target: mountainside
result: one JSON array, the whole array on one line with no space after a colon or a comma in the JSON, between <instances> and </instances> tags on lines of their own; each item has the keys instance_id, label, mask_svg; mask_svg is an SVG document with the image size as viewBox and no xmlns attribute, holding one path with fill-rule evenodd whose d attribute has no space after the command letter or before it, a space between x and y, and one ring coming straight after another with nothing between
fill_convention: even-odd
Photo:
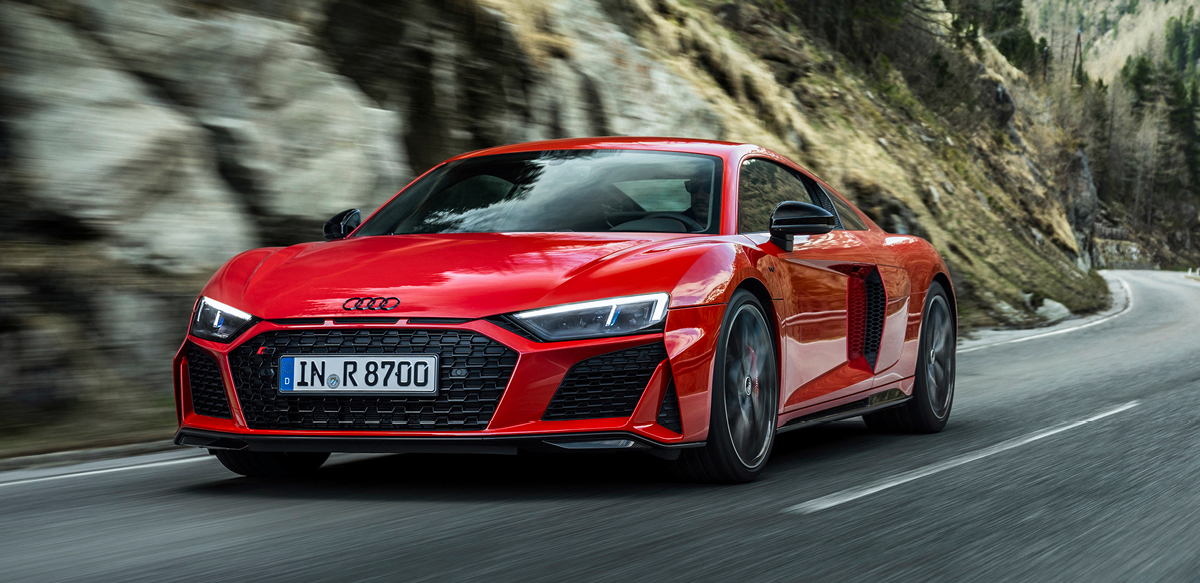
<instances>
[{"instance_id":1,"label":"mountainside","mask_svg":"<svg viewBox=\"0 0 1200 583\"><path fill-rule=\"evenodd\" d=\"M1030 29L1034 37L1046 37L1056 60L1069 61L1076 42L1077 31L1083 30L1080 36L1085 70L1090 76L1111 83L1118 75L1127 58L1146 51L1160 50L1167 19L1185 17L1189 7L1195 9L1197 2L1185 0L1166 1L1094 0L1083 1L1061 0L1026 0Z\"/></svg>"},{"instance_id":2,"label":"mountainside","mask_svg":"<svg viewBox=\"0 0 1200 583\"><path fill-rule=\"evenodd\" d=\"M374 208L420 172L461 151L526 140L589 135L670 135L752 142L779 151L804 164L856 202L886 229L928 237L951 264L964 325L1030 325L1107 306L1106 285L1092 270L1106 262L1093 237L1099 206L1086 151L1056 125L1045 97L983 37L976 51L913 29L894 29L895 59L848 60L827 39L810 33L798 8L787 3L648 0L273 0L218 1L46 0L0 3L0 144L4 215L0 247L0 429L16 435L8 451L163 434L171 425L170 364L198 289L221 261L244 248L318 239L324 218L346 208Z\"/></svg>"},{"instance_id":3,"label":"mountainside","mask_svg":"<svg viewBox=\"0 0 1200 583\"><path fill-rule=\"evenodd\" d=\"M1110 263L1183 268L1200 264L1200 73L1200 24L1196 1L1144 0L1077 2L1072 0L1033 0L1026 3L1033 34L1048 40L1049 75L1043 75L1042 91L1053 103L1054 121L1088 153L1101 207L1097 247Z\"/></svg>"}]
</instances>

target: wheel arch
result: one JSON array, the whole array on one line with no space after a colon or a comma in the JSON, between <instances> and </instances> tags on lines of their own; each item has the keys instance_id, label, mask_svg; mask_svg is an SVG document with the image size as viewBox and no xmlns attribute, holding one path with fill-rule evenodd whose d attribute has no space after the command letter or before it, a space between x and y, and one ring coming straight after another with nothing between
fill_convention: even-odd
<instances>
[{"instance_id":1,"label":"wheel arch","mask_svg":"<svg viewBox=\"0 0 1200 583\"><path fill-rule=\"evenodd\" d=\"M935 273L931 281L939 283L942 286L946 293L952 309L952 315L954 318L955 327L957 330L958 318L958 313L957 302L953 286L949 276L944 272L940 271Z\"/></svg>"},{"instance_id":2,"label":"wheel arch","mask_svg":"<svg viewBox=\"0 0 1200 583\"><path fill-rule=\"evenodd\" d=\"M750 277L741 281L733 291L734 294L739 290L745 289L754 295L760 302L767 311L767 316L776 340L777 358L779 347L779 326L771 296L768 289L764 283L758 279ZM730 299L734 295L731 292Z\"/></svg>"}]
</instances>

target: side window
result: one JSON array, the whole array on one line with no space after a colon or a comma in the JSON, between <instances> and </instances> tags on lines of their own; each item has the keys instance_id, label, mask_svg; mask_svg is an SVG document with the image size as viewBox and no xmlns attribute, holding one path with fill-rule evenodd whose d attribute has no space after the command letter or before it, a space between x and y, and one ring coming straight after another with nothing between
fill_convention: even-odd
<instances>
[{"instance_id":1,"label":"side window","mask_svg":"<svg viewBox=\"0 0 1200 583\"><path fill-rule=\"evenodd\" d=\"M813 179L806 175L801 175L801 179L808 190L816 205L820 206L835 217L835 230L843 230L844 226L838 217L838 213L831 201L831 196Z\"/></svg>"},{"instance_id":2,"label":"side window","mask_svg":"<svg viewBox=\"0 0 1200 583\"><path fill-rule=\"evenodd\" d=\"M844 229L849 230L869 230L867 225L851 207L838 196L826 192L825 195L833 204L837 208L837 212Z\"/></svg>"},{"instance_id":3,"label":"side window","mask_svg":"<svg viewBox=\"0 0 1200 583\"><path fill-rule=\"evenodd\" d=\"M813 198L795 173L784 167L768 160L755 158L743 162L740 173L738 192L738 233L763 232L768 230L771 212L777 204L787 201L813 202Z\"/></svg>"}]
</instances>

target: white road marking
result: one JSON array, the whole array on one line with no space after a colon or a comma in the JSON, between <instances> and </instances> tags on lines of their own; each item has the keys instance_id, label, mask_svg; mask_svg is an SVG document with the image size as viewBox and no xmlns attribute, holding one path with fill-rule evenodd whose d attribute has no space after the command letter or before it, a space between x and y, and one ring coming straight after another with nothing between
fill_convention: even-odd
<instances>
[{"instance_id":1,"label":"white road marking","mask_svg":"<svg viewBox=\"0 0 1200 583\"><path fill-rule=\"evenodd\" d=\"M110 468L70 473L26 479L21 479L5 482L0 482L0 488L10 486L79 477L97 475L146 468L167 466L208 460L211 456L203 456L199 457L191 457L183 459L162 461Z\"/></svg>"},{"instance_id":2,"label":"white road marking","mask_svg":"<svg viewBox=\"0 0 1200 583\"><path fill-rule=\"evenodd\" d=\"M895 475L867 485L842 491L788 507L783 512L809 514L843 504L900 485L950 469L1049 437L1133 408L1139 405L1140 401L1132 401L1125 404L1078 421L1039 431L949 459Z\"/></svg>"},{"instance_id":3,"label":"white road marking","mask_svg":"<svg viewBox=\"0 0 1200 583\"><path fill-rule=\"evenodd\" d=\"M1098 320L1077 326L1073 327L1015 339L1003 341L956 351L957 355L1002 345L1022 342L1066 333L1075 331L1097 325L1114 319L1128 312L1132 307L1134 303L1130 288L1124 279L1114 275L1118 279L1124 290L1127 298L1126 305L1122 310L1116 313Z\"/></svg>"}]
</instances>

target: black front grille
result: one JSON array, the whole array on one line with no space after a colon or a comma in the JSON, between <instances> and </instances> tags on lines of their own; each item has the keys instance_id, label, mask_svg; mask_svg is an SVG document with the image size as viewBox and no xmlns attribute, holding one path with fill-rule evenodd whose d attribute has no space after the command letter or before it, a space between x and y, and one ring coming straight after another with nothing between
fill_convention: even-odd
<instances>
[{"instance_id":1,"label":"black front grille","mask_svg":"<svg viewBox=\"0 0 1200 583\"><path fill-rule=\"evenodd\" d=\"M461 330L382 329L339 330L282 330L263 333L234 349L229 356L234 384L247 424L254 429L341 430L482 430L487 427L517 362L518 354L513 350L481 334ZM277 390L280 356L296 354L439 354L439 390L437 396L301 396L284 394Z\"/></svg>"},{"instance_id":2,"label":"black front grille","mask_svg":"<svg viewBox=\"0 0 1200 583\"><path fill-rule=\"evenodd\" d=\"M186 353L192 408L196 414L227 419L231 418L231 413L219 367L217 361L204 351L195 345L189 343Z\"/></svg>"},{"instance_id":3,"label":"black front grille","mask_svg":"<svg viewBox=\"0 0 1200 583\"><path fill-rule=\"evenodd\" d=\"M865 279L866 310L864 328L864 356L867 360L870 368L874 371L881 342L883 328L886 315L886 294L878 271L873 270Z\"/></svg>"},{"instance_id":4,"label":"black front grille","mask_svg":"<svg viewBox=\"0 0 1200 583\"><path fill-rule=\"evenodd\" d=\"M665 344L658 342L600 355L577 363L568 371L543 416L543 420L561 420L627 417L632 414L650 378L657 367L666 357Z\"/></svg>"}]
</instances>

